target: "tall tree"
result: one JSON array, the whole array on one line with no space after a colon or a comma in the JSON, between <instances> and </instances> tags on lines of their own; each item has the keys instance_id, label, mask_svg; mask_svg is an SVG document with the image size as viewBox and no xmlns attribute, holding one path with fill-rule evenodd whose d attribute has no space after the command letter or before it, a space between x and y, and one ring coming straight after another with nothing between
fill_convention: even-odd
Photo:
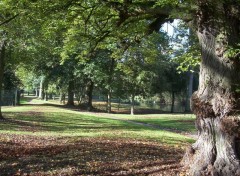
<instances>
[{"instance_id":1,"label":"tall tree","mask_svg":"<svg viewBox=\"0 0 240 176\"><path fill-rule=\"evenodd\" d=\"M54 13L61 9L65 9L70 14L67 19L74 19L72 24L77 24L70 30L72 31L77 28L83 26L80 37L86 36L83 41L84 47L80 56L87 56L107 37L119 37L123 43L130 43L139 39L126 37L125 33L150 33L153 31L158 31L160 26L166 21L170 21L175 18L180 18L187 22L191 22L194 29L197 33L202 51L199 86L198 91L192 96L192 109L197 117L197 126L199 134L198 139L185 156L185 164L189 169L190 175L240 175L240 166L239 162L240 154L240 122L239 118L240 102L240 74L240 51L239 47L240 39L240 0L223 0L219 1L213 0L175 0L163 1L157 0L153 1L131 0L93 0L77 1L60 0L56 1L33 1L35 5L31 13L51 12L51 9ZM8 3L14 8L20 4L24 7L28 1L17 1L10 0L2 2ZM5 8L0 8L1 12Z\"/></svg>"},{"instance_id":2,"label":"tall tree","mask_svg":"<svg viewBox=\"0 0 240 176\"><path fill-rule=\"evenodd\" d=\"M240 10L239 1L206 1L202 0L197 3L198 8L196 22L197 32L201 47L202 53L199 88L192 98L192 110L197 116L197 126L199 134L198 140L191 148L185 157L185 161L190 167L190 173L196 175L200 175L200 173L216 175L240 175L240 167L239 163L240 155L240 123L238 111L240 110L240 93L236 90L239 88L240 76L240 62L239 64L240 55L238 49L233 55L229 55L229 47L237 48L240 41Z\"/></svg>"},{"instance_id":3,"label":"tall tree","mask_svg":"<svg viewBox=\"0 0 240 176\"><path fill-rule=\"evenodd\" d=\"M179 65L177 69L180 73L185 72L187 72L187 76L188 78L186 87L187 87L186 97L185 104L185 109L186 113L191 111L190 106L190 100L193 93L193 91L198 90L195 88L199 85L193 80L197 80L197 76L199 72L199 67L201 55L199 44L197 37L192 31L187 24L182 22L183 21L178 20L178 22L177 27L175 24L175 32L172 37L172 41L173 45L176 45L174 51L174 61L178 63Z\"/></svg>"},{"instance_id":4,"label":"tall tree","mask_svg":"<svg viewBox=\"0 0 240 176\"><path fill-rule=\"evenodd\" d=\"M186 90L186 74L184 73L178 73L177 68L177 64L172 62L167 65L168 69L167 68L165 72L166 80L166 84L167 89L165 91L170 93L171 97L171 108L170 112L173 113L174 113L175 102L176 100L176 95L181 93L184 92L185 94Z\"/></svg>"},{"instance_id":5,"label":"tall tree","mask_svg":"<svg viewBox=\"0 0 240 176\"><path fill-rule=\"evenodd\" d=\"M5 52L6 48L5 50L6 46L5 47L6 43L3 39L3 41L1 41L0 46L0 99L2 99L1 96L2 98L2 90L3 76L4 72L5 58ZM2 101L0 100L0 119L3 119L1 108Z\"/></svg>"},{"instance_id":6,"label":"tall tree","mask_svg":"<svg viewBox=\"0 0 240 176\"><path fill-rule=\"evenodd\" d=\"M103 1L111 4L119 11L120 21L123 25L136 16L140 17L142 13L151 15L152 14L156 15L153 21L149 26L149 30L157 30L162 23L172 18L180 18L187 22L191 21L199 39L202 54L201 59L200 78L198 91L192 96L192 111L196 114L197 118L196 122L199 134L199 138L187 153L184 159L186 168L188 166L190 175L240 175L240 167L239 163L240 153L240 126L239 114L240 106L240 94L239 89L240 75L240 56L239 52L240 32L239 28L240 24L240 6L238 0L227 0L217 1L213 0L177 1L174 0L170 1L155 1L154 6L151 1L148 3L132 1L126 1L115 3L115 7L113 1ZM131 5L145 10L138 12L134 12L133 8L123 8ZM148 8L147 4L156 8Z\"/></svg>"}]
</instances>

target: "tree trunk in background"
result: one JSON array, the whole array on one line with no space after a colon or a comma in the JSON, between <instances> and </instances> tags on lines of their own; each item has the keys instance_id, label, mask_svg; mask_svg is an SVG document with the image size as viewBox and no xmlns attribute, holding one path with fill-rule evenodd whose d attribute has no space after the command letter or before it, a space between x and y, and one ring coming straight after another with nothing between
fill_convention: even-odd
<instances>
[{"instance_id":1,"label":"tree trunk in background","mask_svg":"<svg viewBox=\"0 0 240 176\"><path fill-rule=\"evenodd\" d=\"M59 99L59 103L62 104L62 92L60 90Z\"/></svg>"},{"instance_id":2,"label":"tree trunk in background","mask_svg":"<svg viewBox=\"0 0 240 176\"><path fill-rule=\"evenodd\" d=\"M121 100L119 97L118 102L118 112L120 110Z\"/></svg>"},{"instance_id":3,"label":"tree trunk in background","mask_svg":"<svg viewBox=\"0 0 240 176\"><path fill-rule=\"evenodd\" d=\"M45 98L46 93L45 92L44 88L43 86L41 93L41 100L44 100Z\"/></svg>"},{"instance_id":4,"label":"tree trunk in background","mask_svg":"<svg viewBox=\"0 0 240 176\"><path fill-rule=\"evenodd\" d=\"M5 41L1 41L0 46L0 119L4 119L2 113L1 107L2 103L2 92L3 76L4 72L5 58L5 47L6 43Z\"/></svg>"},{"instance_id":5,"label":"tree trunk in background","mask_svg":"<svg viewBox=\"0 0 240 176\"><path fill-rule=\"evenodd\" d=\"M44 96L44 100L47 101L48 101L48 81L45 81L44 86L44 94L45 92Z\"/></svg>"},{"instance_id":6,"label":"tree trunk in background","mask_svg":"<svg viewBox=\"0 0 240 176\"><path fill-rule=\"evenodd\" d=\"M39 91L37 87L35 90L35 96L38 97L39 95Z\"/></svg>"},{"instance_id":7,"label":"tree trunk in background","mask_svg":"<svg viewBox=\"0 0 240 176\"><path fill-rule=\"evenodd\" d=\"M40 84L39 93L39 97L40 99L44 99L44 94L43 96L44 90L44 84L43 86L44 82L44 78L45 77L41 76Z\"/></svg>"},{"instance_id":8,"label":"tree trunk in background","mask_svg":"<svg viewBox=\"0 0 240 176\"><path fill-rule=\"evenodd\" d=\"M49 93L49 97L48 95L49 99L53 99L53 93Z\"/></svg>"},{"instance_id":9,"label":"tree trunk in background","mask_svg":"<svg viewBox=\"0 0 240 176\"><path fill-rule=\"evenodd\" d=\"M134 100L135 102L135 95L133 93L131 96L131 115L134 115L135 105Z\"/></svg>"},{"instance_id":10,"label":"tree trunk in background","mask_svg":"<svg viewBox=\"0 0 240 176\"><path fill-rule=\"evenodd\" d=\"M88 98L87 107L88 111L92 111L93 110L92 99L93 93L94 83L90 80L88 83L87 89L86 92Z\"/></svg>"},{"instance_id":11,"label":"tree trunk in background","mask_svg":"<svg viewBox=\"0 0 240 176\"><path fill-rule=\"evenodd\" d=\"M68 100L67 105L75 106L74 105L74 80L70 80L68 86Z\"/></svg>"},{"instance_id":12,"label":"tree trunk in background","mask_svg":"<svg viewBox=\"0 0 240 176\"><path fill-rule=\"evenodd\" d=\"M191 175L198 176L203 175L230 176L235 176L240 175L240 120L239 116L240 108L240 80L240 52L230 55L228 53L228 46L237 47L237 44L240 43L240 9L239 4L230 2L224 5L220 0L217 5L211 6L212 2L203 0L199 1L198 24L198 35L202 50L202 60L201 64L199 86L198 91L193 94L191 103L192 111L197 115L196 124L198 131L198 140L188 149L182 162L188 170ZM221 15L215 13L217 12L222 13ZM216 7L218 8L216 12Z\"/></svg>"},{"instance_id":13,"label":"tree trunk in background","mask_svg":"<svg viewBox=\"0 0 240 176\"><path fill-rule=\"evenodd\" d=\"M15 103L16 107L18 105L20 105L20 100L21 94L20 90L16 90L15 93Z\"/></svg>"},{"instance_id":14,"label":"tree trunk in background","mask_svg":"<svg viewBox=\"0 0 240 176\"><path fill-rule=\"evenodd\" d=\"M175 99L175 93L176 92L172 91L172 98L171 107L171 111L169 112L174 113Z\"/></svg>"},{"instance_id":15,"label":"tree trunk in background","mask_svg":"<svg viewBox=\"0 0 240 176\"><path fill-rule=\"evenodd\" d=\"M111 113L111 90L108 90L107 101L107 108L106 108L108 113Z\"/></svg>"},{"instance_id":16,"label":"tree trunk in background","mask_svg":"<svg viewBox=\"0 0 240 176\"><path fill-rule=\"evenodd\" d=\"M187 90L187 94L185 106L185 112L190 112L191 111L190 104L190 99L192 95L193 91L193 80L194 76L193 78L193 73L189 71L188 73L189 77L188 86Z\"/></svg>"},{"instance_id":17,"label":"tree trunk in background","mask_svg":"<svg viewBox=\"0 0 240 176\"><path fill-rule=\"evenodd\" d=\"M112 86L113 76L115 65L115 59L113 58L112 57L111 62L109 69L109 72L108 77L109 75L108 80L108 84L109 88L108 88L107 103L107 112L110 113L111 113L112 110L111 107L112 91Z\"/></svg>"},{"instance_id":18,"label":"tree trunk in background","mask_svg":"<svg viewBox=\"0 0 240 176\"><path fill-rule=\"evenodd\" d=\"M45 91L45 95L44 100L47 101L48 101L48 93L49 92Z\"/></svg>"},{"instance_id":19,"label":"tree trunk in background","mask_svg":"<svg viewBox=\"0 0 240 176\"><path fill-rule=\"evenodd\" d=\"M66 105L65 104L65 100L66 94L60 91L60 96L59 94L60 98L59 101L60 99L60 104Z\"/></svg>"}]
</instances>

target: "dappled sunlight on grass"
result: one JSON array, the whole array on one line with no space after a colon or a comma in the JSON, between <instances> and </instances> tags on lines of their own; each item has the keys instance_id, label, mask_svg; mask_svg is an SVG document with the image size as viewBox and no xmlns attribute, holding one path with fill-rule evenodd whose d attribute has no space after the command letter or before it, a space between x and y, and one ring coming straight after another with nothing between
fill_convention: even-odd
<instances>
[{"instance_id":1,"label":"dappled sunlight on grass","mask_svg":"<svg viewBox=\"0 0 240 176\"><path fill-rule=\"evenodd\" d=\"M22 134L30 134L34 133L34 135L47 135L74 136L91 137L108 136L112 138L132 138L157 140L165 143L172 144L176 144L192 142L192 139L179 134L167 131L153 129L149 127L144 126L140 126L136 124L131 124L126 121L116 120L98 116L93 116L82 114L76 111L66 110L54 107L44 107L44 108L31 106L30 109L35 109L35 111L29 111L29 109L21 107L12 108L13 112L9 109L4 110L4 114L7 119L6 121L0 124L1 129L0 131L5 133L11 131L15 133ZM38 113L36 110L38 108L41 110ZM17 108L21 111L16 111Z\"/></svg>"},{"instance_id":2,"label":"dappled sunlight on grass","mask_svg":"<svg viewBox=\"0 0 240 176\"><path fill-rule=\"evenodd\" d=\"M70 175L148 175L162 173L166 175L176 175L180 168L179 163L182 156L185 146L194 141L193 139L177 133L134 123L130 123L127 119L135 121L150 120L154 120L159 124L168 119L169 123L165 122L165 126L171 126L171 118L166 116L158 115L133 116L97 113L80 112L74 109L67 109L62 106L37 104L14 107L3 107L3 113L5 120L0 122L0 168L2 175ZM183 120L179 117L174 117L172 125L178 120ZM195 120L189 117L189 119Z\"/></svg>"},{"instance_id":3,"label":"dappled sunlight on grass","mask_svg":"<svg viewBox=\"0 0 240 176\"><path fill-rule=\"evenodd\" d=\"M138 122L147 123L145 124L150 124L168 129L176 130L184 132L196 132L195 123L195 119L196 119L195 115L191 114L148 114L144 115L133 115L135 116L127 115L118 115L119 118L122 118Z\"/></svg>"}]
</instances>

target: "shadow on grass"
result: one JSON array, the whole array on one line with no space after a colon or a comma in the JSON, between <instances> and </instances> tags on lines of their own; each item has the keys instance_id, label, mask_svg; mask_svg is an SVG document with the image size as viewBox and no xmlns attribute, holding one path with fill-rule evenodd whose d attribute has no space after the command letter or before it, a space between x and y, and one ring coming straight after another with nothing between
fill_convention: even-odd
<instances>
[{"instance_id":1,"label":"shadow on grass","mask_svg":"<svg viewBox=\"0 0 240 176\"><path fill-rule=\"evenodd\" d=\"M5 120L0 123L1 130L8 130L31 129L35 130L61 132L68 130L76 131L81 130L98 130L96 131L103 130L140 130L147 128L135 125L131 125L126 122L111 119L107 118L97 117L79 114L63 113L54 112L46 114L42 113L36 113L29 111L27 112L4 112Z\"/></svg>"},{"instance_id":2,"label":"shadow on grass","mask_svg":"<svg viewBox=\"0 0 240 176\"><path fill-rule=\"evenodd\" d=\"M48 103L46 102L37 104L35 103L31 103L32 100L36 99L36 97L23 97L25 103L21 105L26 106L36 106L34 105L41 106L47 106L61 108L78 111L89 112L87 106L83 105L77 106L58 104ZM148 114L172 114L172 113L160 110L160 109L139 108L138 108L135 109L135 114L138 115L143 114L141 115ZM130 114L130 107L128 108L120 108L120 110L116 110L119 108L112 108L112 114ZM105 109L104 111L105 107L106 106L102 105L99 107L99 105L96 105L95 108L93 108L91 112L96 112L107 113L107 112ZM174 114L183 114L177 112ZM185 114L189 114L187 111Z\"/></svg>"},{"instance_id":3,"label":"shadow on grass","mask_svg":"<svg viewBox=\"0 0 240 176\"><path fill-rule=\"evenodd\" d=\"M195 119L194 118L190 119L176 119L165 120L168 118L163 119L159 118L160 119L157 118L153 119L136 119L135 121L140 123L144 123L147 124L152 125L152 126L157 128L157 127L165 129L172 130L174 132L180 133L183 132L190 132L195 133L196 131L195 123Z\"/></svg>"},{"instance_id":4,"label":"shadow on grass","mask_svg":"<svg viewBox=\"0 0 240 176\"><path fill-rule=\"evenodd\" d=\"M189 138L185 138L182 136L177 136L173 133L166 132L159 129L137 124L131 123L127 121L117 120L106 118L85 115L76 113L56 112L38 113L30 111L24 112L5 112L6 120L0 123L0 131L19 132L17 133L28 132L40 132L47 135L52 134L60 135L65 136L101 136L116 137L141 138L156 139L165 143L172 144L188 143L192 143L194 141Z\"/></svg>"},{"instance_id":5,"label":"shadow on grass","mask_svg":"<svg viewBox=\"0 0 240 176\"><path fill-rule=\"evenodd\" d=\"M12 136L11 142L6 145L0 145L1 152L0 155L0 169L2 175L8 176L16 174L23 175L94 175L147 175L155 173L163 173L169 175L176 175L180 168L179 163L182 156L182 150L170 147L166 147L156 143L143 141L125 140L122 139L112 140L101 138L71 139L67 140L63 139L48 140L47 138L32 138L28 136L22 136L22 145L14 141L18 141L17 136Z\"/></svg>"}]
</instances>

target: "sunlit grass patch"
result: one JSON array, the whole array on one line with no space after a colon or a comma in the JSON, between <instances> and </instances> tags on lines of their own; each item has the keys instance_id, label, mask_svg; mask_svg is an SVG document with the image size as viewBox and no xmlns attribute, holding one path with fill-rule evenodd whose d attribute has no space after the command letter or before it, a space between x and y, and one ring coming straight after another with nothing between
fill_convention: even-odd
<instances>
[{"instance_id":1,"label":"sunlit grass patch","mask_svg":"<svg viewBox=\"0 0 240 176\"><path fill-rule=\"evenodd\" d=\"M153 173L164 173L167 175L177 175L180 167L179 165L185 146L194 141L193 139L180 134L162 129L155 128L130 122L126 119L133 121L161 118L166 119L159 115L154 115L134 116L110 114L81 112L76 109L67 109L65 106L41 104L41 102L36 102L36 104L13 107L3 107L3 113L5 120L0 122L0 168L1 174L6 176L17 175L88 175L147 175ZM167 120L171 120L170 116Z\"/></svg>"},{"instance_id":2,"label":"sunlit grass patch","mask_svg":"<svg viewBox=\"0 0 240 176\"><path fill-rule=\"evenodd\" d=\"M3 109L5 117L8 119L4 122L0 123L0 132L5 133L24 134L39 135L68 136L91 137L98 137L121 138L130 138L139 139L156 140L163 143L170 144L185 144L193 141L192 139L182 135L167 131L158 129L154 129L150 127L129 123L126 121L111 119L104 117L82 114L81 112L50 106L19 106L21 107L9 108L5 108ZM148 119L143 119L136 117L137 121L143 121Z\"/></svg>"},{"instance_id":3,"label":"sunlit grass patch","mask_svg":"<svg viewBox=\"0 0 240 176\"><path fill-rule=\"evenodd\" d=\"M195 115L191 114L145 114L141 115L133 115L135 116L127 115L116 115L116 117L142 123L148 124L165 129L175 130L181 132L188 132L192 133L196 132L195 121L196 118Z\"/></svg>"}]
</instances>

